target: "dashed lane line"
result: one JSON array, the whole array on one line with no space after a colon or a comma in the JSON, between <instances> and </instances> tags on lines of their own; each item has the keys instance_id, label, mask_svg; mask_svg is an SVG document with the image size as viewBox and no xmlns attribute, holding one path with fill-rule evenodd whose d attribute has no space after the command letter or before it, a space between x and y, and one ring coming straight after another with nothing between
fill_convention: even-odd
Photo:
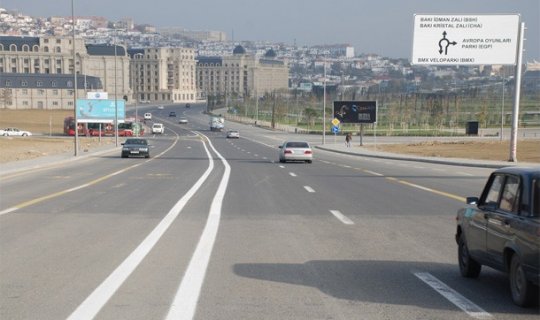
<instances>
[{"instance_id":1,"label":"dashed lane line","mask_svg":"<svg viewBox=\"0 0 540 320\"><path fill-rule=\"evenodd\" d=\"M436 291L441 295L465 312L470 316L477 319L492 319L492 315L487 312L460 294L429 273L425 272L416 272L413 274Z\"/></svg>"},{"instance_id":2,"label":"dashed lane line","mask_svg":"<svg viewBox=\"0 0 540 320\"><path fill-rule=\"evenodd\" d=\"M354 222L350 219L341 213L340 211L336 210L330 210L331 213L339 220L343 223L347 225L354 225Z\"/></svg>"}]
</instances>

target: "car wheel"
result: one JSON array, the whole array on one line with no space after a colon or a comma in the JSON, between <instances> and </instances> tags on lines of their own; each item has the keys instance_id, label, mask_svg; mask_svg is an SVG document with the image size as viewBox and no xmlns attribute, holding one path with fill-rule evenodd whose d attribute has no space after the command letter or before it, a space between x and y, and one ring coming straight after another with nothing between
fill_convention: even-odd
<instances>
[{"instance_id":1,"label":"car wheel","mask_svg":"<svg viewBox=\"0 0 540 320\"><path fill-rule=\"evenodd\" d=\"M512 296L514 303L521 307L525 307L531 305L535 299L538 300L538 288L536 287L530 282L527 279L521 263L520 258L516 253L512 257L510 267L510 288Z\"/></svg>"},{"instance_id":2,"label":"car wheel","mask_svg":"<svg viewBox=\"0 0 540 320\"><path fill-rule=\"evenodd\" d=\"M144 156L146 157L144 158L149 158L151 156L148 154Z\"/></svg>"},{"instance_id":3,"label":"car wheel","mask_svg":"<svg viewBox=\"0 0 540 320\"><path fill-rule=\"evenodd\" d=\"M459 267L461 275L465 277L472 278L476 278L479 276L481 269L481 265L470 256L466 242L463 235L460 235L458 245L458 251Z\"/></svg>"},{"instance_id":4,"label":"car wheel","mask_svg":"<svg viewBox=\"0 0 540 320\"><path fill-rule=\"evenodd\" d=\"M306 162L310 164L312 163L312 160L307 160Z\"/></svg>"},{"instance_id":5,"label":"car wheel","mask_svg":"<svg viewBox=\"0 0 540 320\"><path fill-rule=\"evenodd\" d=\"M279 159L279 160L280 163L284 163L287 162L283 159Z\"/></svg>"}]
</instances>

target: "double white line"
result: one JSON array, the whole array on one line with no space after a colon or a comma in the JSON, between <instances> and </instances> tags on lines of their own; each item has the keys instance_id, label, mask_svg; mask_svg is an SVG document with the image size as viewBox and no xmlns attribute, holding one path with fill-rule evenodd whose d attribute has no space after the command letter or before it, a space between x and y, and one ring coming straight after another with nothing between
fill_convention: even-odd
<instances>
[{"instance_id":1,"label":"double white line","mask_svg":"<svg viewBox=\"0 0 540 320\"><path fill-rule=\"evenodd\" d=\"M195 313L198 299L216 237L221 216L221 208L230 175L230 167L225 159L214 147L208 138L201 134L205 138L212 149L222 161L225 167L225 171L217 191L212 202L207 222L195 251L174 299L166 319L192 319ZM69 320L93 319L157 243L181 212L186 204L196 193L214 169L214 162L208 148L203 143L209 162L209 167L190 190L182 197L154 229L141 243L85 300L68 318Z\"/></svg>"}]
</instances>

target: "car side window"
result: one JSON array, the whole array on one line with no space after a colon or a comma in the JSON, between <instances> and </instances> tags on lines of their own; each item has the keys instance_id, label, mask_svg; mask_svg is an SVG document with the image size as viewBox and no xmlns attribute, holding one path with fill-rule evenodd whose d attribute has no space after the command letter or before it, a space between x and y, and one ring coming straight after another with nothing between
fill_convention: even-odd
<instances>
[{"instance_id":1,"label":"car side window","mask_svg":"<svg viewBox=\"0 0 540 320\"><path fill-rule=\"evenodd\" d=\"M502 175L496 175L493 179L484 203L485 205L490 206L497 207L499 200L502 185L504 181L504 176Z\"/></svg>"},{"instance_id":2,"label":"car side window","mask_svg":"<svg viewBox=\"0 0 540 320\"><path fill-rule=\"evenodd\" d=\"M518 213L519 205L518 207L519 199L519 181L518 177L514 176L507 176L506 182L504 186L500 203L499 208L505 211L514 213Z\"/></svg>"},{"instance_id":3,"label":"car side window","mask_svg":"<svg viewBox=\"0 0 540 320\"><path fill-rule=\"evenodd\" d=\"M540 179L536 179L533 183L532 197L533 201L532 206L533 204L533 208L532 212L534 216L539 217L540 217Z\"/></svg>"}]
</instances>

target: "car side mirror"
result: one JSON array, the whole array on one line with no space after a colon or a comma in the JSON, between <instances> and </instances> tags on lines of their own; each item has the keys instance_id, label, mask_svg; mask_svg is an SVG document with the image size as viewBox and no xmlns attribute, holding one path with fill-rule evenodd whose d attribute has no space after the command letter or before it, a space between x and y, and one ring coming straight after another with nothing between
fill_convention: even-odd
<instances>
[{"instance_id":1,"label":"car side mirror","mask_svg":"<svg viewBox=\"0 0 540 320\"><path fill-rule=\"evenodd\" d=\"M466 203L470 205L474 205L478 204L479 199L477 198L479 197L466 197Z\"/></svg>"},{"instance_id":2,"label":"car side mirror","mask_svg":"<svg viewBox=\"0 0 540 320\"><path fill-rule=\"evenodd\" d=\"M279 146L277 147L281 149L284 147L281 145Z\"/></svg>"},{"instance_id":3,"label":"car side mirror","mask_svg":"<svg viewBox=\"0 0 540 320\"><path fill-rule=\"evenodd\" d=\"M121 143L121 145L124 145L126 143Z\"/></svg>"}]
</instances>

